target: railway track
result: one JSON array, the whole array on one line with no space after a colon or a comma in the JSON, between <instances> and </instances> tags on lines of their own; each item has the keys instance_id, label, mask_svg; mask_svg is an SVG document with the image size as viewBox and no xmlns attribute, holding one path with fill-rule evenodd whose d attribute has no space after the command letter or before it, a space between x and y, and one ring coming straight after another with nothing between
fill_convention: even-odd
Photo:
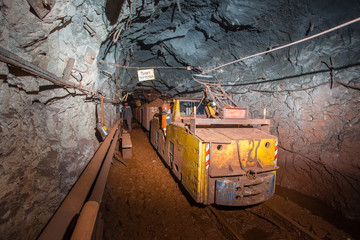
<instances>
[{"instance_id":1,"label":"railway track","mask_svg":"<svg viewBox=\"0 0 360 240\"><path fill-rule=\"evenodd\" d=\"M265 203L249 208L238 208L234 210L233 208L221 208L217 209L212 206L207 207L207 211L216 217L220 231L229 239L240 240L265 239L301 239L318 240L322 239L300 225L289 217L268 205Z\"/></svg>"}]
</instances>

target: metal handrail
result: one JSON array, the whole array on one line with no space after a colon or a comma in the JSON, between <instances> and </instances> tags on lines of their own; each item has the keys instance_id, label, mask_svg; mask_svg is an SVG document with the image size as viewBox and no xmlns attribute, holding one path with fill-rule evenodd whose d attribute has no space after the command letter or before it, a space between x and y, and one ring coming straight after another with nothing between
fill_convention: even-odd
<instances>
[{"instance_id":1,"label":"metal handrail","mask_svg":"<svg viewBox=\"0 0 360 240\"><path fill-rule=\"evenodd\" d=\"M70 240L89 240L91 239L97 218L99 209L99 203L95 201L88 201L84 206L81 212L76 225L73 233Z\"/></svg>"},{"instance_id":2,"label":"metal handrail","mask_svg":"<svg viewBox=\"0 0 360 240\"><path fill-rule=\"evenodd\" d=\"M103 191L99 187L105 188L104 179L104 175L106 172L105 183L107 178L108 166L104 170L104 166L107 166L110 159L112 158L120 130L119 128L120 124L120 119L114 126L99 148L70 191L55 213L42 231L38 239L41 240L46 240L50 239L55 240L62 240L67 232L68 233L70 226L78 216L81 210L88 198L92 193L97 192L96 197L97 195L96 201L100 203ZM99 179L100 183L97 183ZM104 162L105 155L106 157Z\"/></svg>"}]
</instances>

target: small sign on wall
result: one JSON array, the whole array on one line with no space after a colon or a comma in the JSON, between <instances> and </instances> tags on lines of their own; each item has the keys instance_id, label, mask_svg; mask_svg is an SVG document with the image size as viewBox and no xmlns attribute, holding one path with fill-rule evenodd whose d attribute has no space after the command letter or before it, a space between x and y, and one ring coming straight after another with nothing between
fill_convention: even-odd
<instances>
[{"instance_id":1,"label":"small sign on wall","mask_svg":"<svg viewBox=\"0 0 360 240\"><path fill-rule=\"evenodd\" d=\"M140 81L154 80L155 78L154 73L154 69L142 69L144 70L139 70L137 71L138 75L139 82Z\"/></svg>"}]
</instances>

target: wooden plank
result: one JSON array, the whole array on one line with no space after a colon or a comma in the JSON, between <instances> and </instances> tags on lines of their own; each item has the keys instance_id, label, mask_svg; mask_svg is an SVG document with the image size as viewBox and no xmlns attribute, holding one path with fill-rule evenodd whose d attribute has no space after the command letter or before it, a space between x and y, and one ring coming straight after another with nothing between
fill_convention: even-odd
<instances>
[{"instance_id":1,"label":"wooden plank","mask_svg":"<svg viewBox=\"0 0 360 240\"><path fill-rule=\"evenodd\" d=\"M69 78L70 78L71 72L73 68L75 61L73 58L69 58L69 59L65 68L63 72L63 76L61 80L61 81L66 82L68 82Z\"/></svg>"},{"instance_id":2,"label":"wooden plank","mask_svg":"<svg viewBox=\"0 0 360 240\"><path fill-rule=\"evenodd\" d=\"M132 146L131 138L129 134L123 134L122 139L122 148L131 148Z\"/></svg>"},{"instance_id":3,"label":"wooden plank","mask_svg":"<svg viewBox=\"0 0 360 240\"><path fill-rule=\"evenodd\" d=\"M124 159L131 159L132 157L132 149L130 148L126 148L122 150L122 154Z\"/></svg>"}]
</instances>

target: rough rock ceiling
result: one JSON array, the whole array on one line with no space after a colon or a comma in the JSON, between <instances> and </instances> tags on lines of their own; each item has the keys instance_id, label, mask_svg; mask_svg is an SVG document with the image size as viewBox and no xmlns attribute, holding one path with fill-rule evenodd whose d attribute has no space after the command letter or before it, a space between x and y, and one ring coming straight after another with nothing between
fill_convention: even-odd
<instances>
[{"instance_id":1,"label":"rough rock ceiling","mask_svg":"<svg viewBox=\"0 0 360 240\"><path fill-rule=\"evenodd\" d=\"M266 1L204 0L182 1L158 1L146 3L135 1L131 4L123 8L131 12L131 18L124 19L125 27L120 24L117 29L122 29L119 40L113 45L111 34L108 41L104 41L103 48L112 46L104 59L121 65L132 66L151 66L192 67L191 71L184 69L155 69L156 80L140 85L149 85L165 93L172 95L198 91L201 87L191 79L191 75L236 59L292 42L320 32L357 17L360 7L360 3L356 1ZM262 81L309 73L320 70L326 70L327 66L321 61L328 62L330 57L336 57L334 65L343 66L357 62L359 47L353 43L359 41L359 24L289 48L244 61L225 67L220 71L210 72L226 85L240 84L245 82ZM130 90L139 83L136 76L136 70L132 69L123 70L119 69L116 78L120 80L122 86ZM356 48L351 51L349 47ZM300 82L295 80L295 84Z\"/></svg>"}]
</instances>

